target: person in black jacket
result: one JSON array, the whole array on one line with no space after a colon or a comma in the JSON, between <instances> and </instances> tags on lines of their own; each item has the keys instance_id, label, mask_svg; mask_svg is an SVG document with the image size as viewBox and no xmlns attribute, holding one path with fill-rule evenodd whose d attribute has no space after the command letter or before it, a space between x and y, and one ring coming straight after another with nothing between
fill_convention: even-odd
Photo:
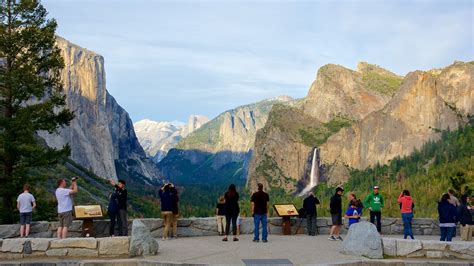
<instances>
[{"instance_id":1,"label":"person in black jacket","mask_svg":"<svg viewBox=\"0 0 474 266\"><path fill-rule=\"evenodd\" d=\"M468 198L470 198L466 195L462 195L460 199L460 204L458 208L459 220L459 221L461 225L461 239L465 241L471 241L472 239L473 228L472 215L468 207Z\"/></svg>"},{"instance_id":2,"label":"person in black jacket","mask_svg":"<svg viewBox=\"0 0 474 266\"><path fill-rule=\"evenodd\" d=\"M457 212L456 207L449 202L450 196L449 194L445 193L442 197L440 202L438 204L439 224L441 235L440 241L451 241L454 235L457 219Z\"/></svg>"},{"instance_id":3,"label":"person in black jacket","mask_svg":"<svg viewBox=\"0 0 474 266\"><path fill-rule=\"evenodd\" d=\"M119 236L128 236L128 222L127 205L128 193L126 187L126 182L123 180L119 180L117 185L115 186L116 188L118 207L118 220L117 222L118 226Z\"/></svg>"},{"instance_id":4,"label":"person in black jacket","mask_svg":"<svg viewBox=\"0 0 474 266\"><path fill-rule=\"evenodd\" d=\"M344 190L340 187L339 186L336 190L335 195L331 197L330 204L330 211L332 218L332 226L330 231L330 235L328 239L333 241L338 240L343 240L341 236L340 235L340 228L342 225L342 197Z\"/></svg>"},{"instance_id":5,"label":"person in black jacket","mask_svg":"<svg viewBox=\"0 0 474 266\"><path fill-rule=\"evenodd\" d=\"M170 183L166 183L168 184L163 185L159 192L160 199L161 203L161 213L164 224L163 236L162 239L164 240L168 240L169 236L169 231L173 221L173 204L174 194Z\"/></svg>"},{"instance_id":6,"label":"person in black jacket","mask_svg":"<svg viewBox=\"0 0 474 266\"><path fill-rule=\"evenodd\" d=\"M110 222L109 233L111 237L115 236L115 227L117 219L120 220L120 217L118 217L119 211L118 206L118 202L117 198L118 196L117 192L117 188L114 187L114 189L109 196L109 202L107 210L110 220Z\"/></svg>"},{"instance_id":7,"label":"person in black jacket","mask_svg":"<svg viewBox=\"0 0 474 266\"><path fill-rule=\"evenodd\" d=\"M230 225L232 222L233 241L238 241L237 234L237 219L239 215L240 211L239 205L238 200L239 202L239 195L234 184L231 184L228 189L224 196L225 200L225 210L226 222L225 237L221 241L228 241L228 237L230 229Z\"/></svg>"},{"instance_id":8,"label":"person in black jacket","mask_svg":"<svg viewBox=\"0 0 474 266\"><path fill-rule=\"evenodd\" d=\"M308 235L313 236L317 235L316 234L317 210L316 205L320 204L320 202L318 198L314 196L314 192L310 192L308 196L304 199L303 204L303 208L305 211L307 223L307 227Z\"/></svg>"}]
</instances>

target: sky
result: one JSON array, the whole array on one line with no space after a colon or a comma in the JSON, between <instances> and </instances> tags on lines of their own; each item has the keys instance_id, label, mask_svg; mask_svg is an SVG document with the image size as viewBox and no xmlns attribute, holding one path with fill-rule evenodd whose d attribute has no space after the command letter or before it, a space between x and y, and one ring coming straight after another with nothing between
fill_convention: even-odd
<instances>
[{"instance_id":1,"label":"sky","mask_svg":"<svg viewBox=\"0 0 474 266\"><path fill-rule=\"evenodd\" d=\"M200 114L213 118L222 112L239 106L282 95L298 98L305 96L320 67L329 63L339 64L355 70L359 61L377 64L400 75L416 70L425 70L446 66L457 60L474 61L474 1L405 1L385 1L381 0L361 1L223 1L83 0L42 0L43 5L58 22L57 33L72 42L104 56L105 62L107 89L130 115L134 122L146 118L159 121L186 121L189 115Z\"/></svg>"}]
</instances>

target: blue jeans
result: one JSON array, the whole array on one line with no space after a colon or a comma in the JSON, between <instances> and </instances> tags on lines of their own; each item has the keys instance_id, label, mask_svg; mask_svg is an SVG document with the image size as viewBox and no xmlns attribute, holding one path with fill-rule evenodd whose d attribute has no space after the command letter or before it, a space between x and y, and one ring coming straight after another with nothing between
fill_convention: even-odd
<instances>
[{"instance_id":1,"label":"blue jeans","mask_svg":"<svg viewBox=\"0 0 474 266\"><path fill-rule=\"evenodd\" d=\"M448 242L452 241L453 236L455 231L455 227L440 227L441 235L440 241L448 241Z\"/></svg>"},{"instance_id":2,"label":"blue jeans","mask_svg":"<svg viewBox=\"0 0 474 266\"><path fill-rule=\"evenodd\" d=\"M412 225L413 213L402 213L402 217L404 226L404 237L406 240L407 236L409 236L413 239L414 239L412 229Z\"/></svg>"},{"instance_id":3,"label":"blue jeans","mask_svg":"<svg viewBox=\"0 0 474 266\"><path fill-rule=\"evenodd\" d=\"M262 215L258 214L254 214L254 240L259 240L259 232L260 222L262 225L262 240L267 240L268 233L267 228L267 215L265 214Z\"/></svg>"}]
</instances>

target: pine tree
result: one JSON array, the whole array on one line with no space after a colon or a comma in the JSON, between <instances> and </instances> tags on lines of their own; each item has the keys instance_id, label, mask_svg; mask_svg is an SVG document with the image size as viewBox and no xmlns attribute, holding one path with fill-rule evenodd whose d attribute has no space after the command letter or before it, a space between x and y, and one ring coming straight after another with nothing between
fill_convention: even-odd
<instances>
[{"instance_id":1,"label":"pine tree","mask_svg":"<svg viewBox=\"0 0 474 266\"><path fill-rule=\"evenodd\" d=\"M64 65L59 49L55 44L55 31L58 23L53 19L47 19L47 11L37 0L0 0L0 147L0 195L3 205L0 210L2 223L9 223L13 221L14 198L21 189L22 183L26 181L29 169L52 165L70 154L70 149L67 145L61 149L53 149L40 142L37 133L43 131L53 134L57 134L60 128L69 124L73 117L72 113L64 107L66 103L60 76L60 72Z\"/></svg>"}]
</instances>

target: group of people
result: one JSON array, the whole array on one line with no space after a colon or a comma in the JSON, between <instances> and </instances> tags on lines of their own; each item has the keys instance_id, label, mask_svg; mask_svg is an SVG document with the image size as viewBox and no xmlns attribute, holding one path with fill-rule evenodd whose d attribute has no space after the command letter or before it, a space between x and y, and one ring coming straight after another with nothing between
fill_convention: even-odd
<instances>
[{"instance_id":1,"label":"group of people","mask_svg":"<svg viewBox=\"0 0 474 266\"><path fill-rule=\"evenodd\" d=\"M384 207L384 198L379 191L380 187L374 186L372 191L362 202L352 191L348 196L349 203L343 216L342 199L345 190L340 187L336 188L335 194L330 199L330 209L332 224L329 240L343 240L339 233L343 224L343 217L348 221L349 226L359 222L362 216L364 208L369 210L370 222L376 225L377 231L381 233L382 211ZM465 194L458 200L452 189L443 194L438 204L439 225L441 234L440 241L451 241L456 234L456 227L459 222L462 240L471 241L474 228L472 217L474 207L469 206L470 198ZM232 226L233 241L238 241L239 213L240 215L239 196L235 185L231 184L216 206L216 214L219 233L225 235L222 241L229 241L230 227ZM108 212L110 220L110 236L115 236L115 229L117 224L119 236L128 236L127 200L128 196L125 180L119 180L117 184L110 182L114 187L109 197ZM58 238L66 238L73 219L73 206L72 195L78 193L77 178L73 178L68 188L65 179L58 179L55 194L57 202L58 224L57 234ZM173 184L167 183L160 188L159 193L161 204L161 213L164 223L163 240L177 238L177 223L179 216L179 198L177 189ZM268 242L268 229L267 222L270 197L263 189L263 184L258 183L256 192L251 195L251 211L254 222L254 242ZM35 197L30 193L30 186L26 184L17 199L17 207L20 213L20 237L29 237L33 209L36 207ZM412 224L413 214L415 203L408 190L403 190L397 200L404 226L404 238L414 239ZM303 202L303 211L307 221L307 233L312 236L316 235L317 206L321 202L311 191ZM260 227L262 232L260 240Z\"/></svg>"}]
</instances>

